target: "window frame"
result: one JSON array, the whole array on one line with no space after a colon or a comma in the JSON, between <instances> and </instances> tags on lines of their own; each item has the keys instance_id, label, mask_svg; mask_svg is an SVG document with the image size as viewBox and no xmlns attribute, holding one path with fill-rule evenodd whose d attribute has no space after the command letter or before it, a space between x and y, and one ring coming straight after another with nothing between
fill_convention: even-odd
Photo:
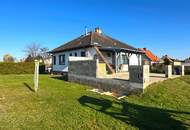
<instances>
[{"instance_id":1,"label":"window frame","mask_svg":"<svg viewBox=\"0 0 190 130\"><path fill-rule=\"evenodd\" d=\"M53 65L56 65L56 56L53 56Z\"/></svg>"},{"instance_id":2,"label":"window frame","mask_svg":"<svg viewBox=\"0 0 190 130\"><path fill-rule=\"evenodd\" d=\"M85 51L81 51L81 57L86 57L86 55ZM83 56L83 54L84 54L84 55Z\"/></svg>"},{"instance_id":3,"label":"window frame","mask_svg":"<svg viewBox=\"0 0 190 130\"><path fill-rule=\"evenodd\" d=\"M65 54L61 54L60 56L59 54L59 65L65 65Z\"/></svg>"},{"instance_id":4,"label":"window frame","mask_svg":"<svg viewBox=\"0 0 190 130\"><path fill-rule=\"evenodd\" d=\"M127 55L123 55L121 56L122 60L122 64L129 64L129 57L128 59Z\"/></svg>"}]
</instances>

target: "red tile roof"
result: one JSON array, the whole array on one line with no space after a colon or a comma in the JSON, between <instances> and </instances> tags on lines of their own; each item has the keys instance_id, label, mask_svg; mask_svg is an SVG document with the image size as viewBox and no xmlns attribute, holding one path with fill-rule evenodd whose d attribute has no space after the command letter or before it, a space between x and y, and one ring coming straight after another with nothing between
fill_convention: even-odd
<instances>
[{"instance_id":1,"label":"red tile roof","mask_svg":"<svg viewBox=\"0 0 190 130\"><path fill-rule=\"evenodd\" d=\"M152 61L155 62L159 62L161 60L156 56L149 50L145 48L141 48L143 49L139 49L144 52L147 57Z\"/></svg>"}]
</instances>

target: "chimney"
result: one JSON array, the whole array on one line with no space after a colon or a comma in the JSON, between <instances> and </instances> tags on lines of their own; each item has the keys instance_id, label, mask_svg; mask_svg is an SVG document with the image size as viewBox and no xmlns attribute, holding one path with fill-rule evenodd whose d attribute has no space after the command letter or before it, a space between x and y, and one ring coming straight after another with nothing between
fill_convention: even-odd
<instances>
[{"instance_id":1,"label":"chimney","mask_svg":"<svg viewBox=\"0 0 190 130\"><path fill-rule=\"evenodd\" d=\"M102 30L98 27L96 27L95 30L96 33L102 34Z\"/></svg>"},{"instance_id":2,"label":"chimney","mask_svg":"<svg viewBox=\"0 0 190 130\"><path fill-rule=\"evenodd\" d=\"M85 26L85 35L89 34L88 33L88 28L89 27Z\"/></svg>"}]
</instances>

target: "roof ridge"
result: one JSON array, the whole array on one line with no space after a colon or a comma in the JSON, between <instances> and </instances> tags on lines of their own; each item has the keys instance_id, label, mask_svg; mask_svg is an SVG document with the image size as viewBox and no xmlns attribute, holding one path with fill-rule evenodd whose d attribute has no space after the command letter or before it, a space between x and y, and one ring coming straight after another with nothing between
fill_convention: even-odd
<instances>
[{"instance_id":1,"label":"roof ridge","mask_svg":"<svg viewBox=\"0 0 190 130\"><path fill-rule=\"evenodd\" d=\"M93 32L90 32L90 44L94 44L92 42Z\"/></svg>"}]
</instances>

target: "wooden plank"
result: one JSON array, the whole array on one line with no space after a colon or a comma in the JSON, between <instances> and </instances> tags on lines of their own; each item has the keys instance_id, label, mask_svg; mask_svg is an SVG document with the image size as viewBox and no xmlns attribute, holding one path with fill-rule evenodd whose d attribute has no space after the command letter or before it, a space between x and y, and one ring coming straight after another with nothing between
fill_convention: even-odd
<instances>
[{"instance_id":1,"label":"wooden plank","mask_svg":"<svg viewBox=\"0 0 190 130\"><path fill-rule=\"evenodd\" d=\"M114 69L112 68L108 62L99 49L95 46L96 47L94 47L99 55L105 63L107 66L109 70L112 74L115 73Z\"/></svg>"}]
</instances>

